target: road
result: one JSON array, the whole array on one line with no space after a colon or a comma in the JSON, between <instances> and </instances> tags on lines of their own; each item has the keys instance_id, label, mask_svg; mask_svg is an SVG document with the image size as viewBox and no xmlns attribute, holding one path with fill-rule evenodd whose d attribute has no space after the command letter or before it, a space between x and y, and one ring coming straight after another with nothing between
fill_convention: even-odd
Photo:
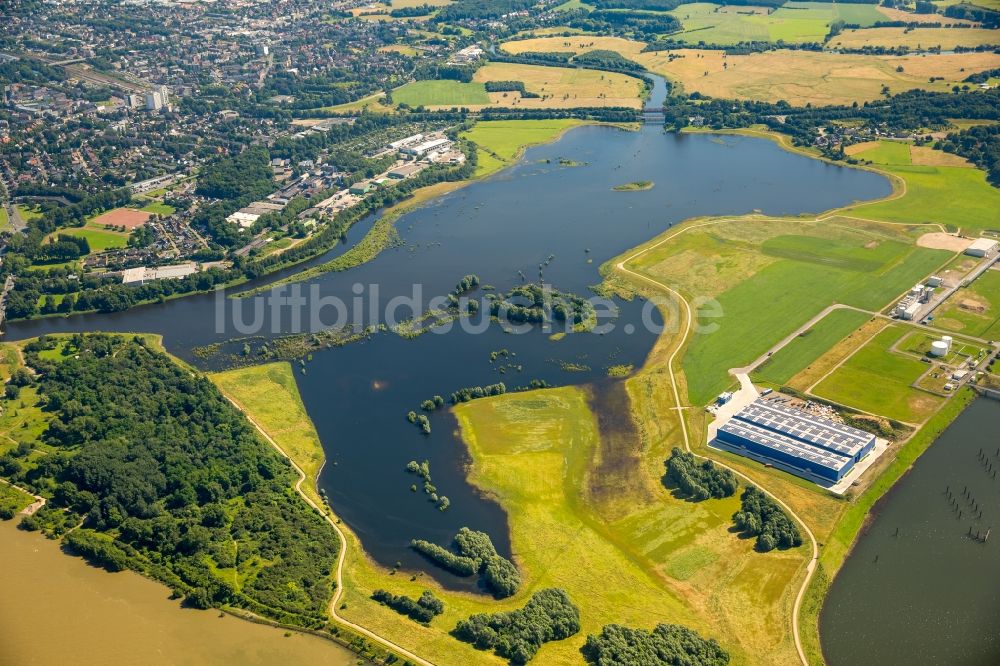
<instances>
[{"instance_id":1,"label":"road","mask_svg":"<svg viewBox=\"0 0 1000 666\"><path fill-rule=\"evenodd\" d=\"M307 503L318 511L334 529L341 542L335 576L335 590L329 606L329 613L337 622L374 641L389 650L420 666L435 666L432 662L420 657L389 639L348 620L337 613L339 603L343 593L343 572L348 546L348 541L345 533L324 507L317 505L302 489L303 483L307 481L307 475L298 465L246 410L241 404L232 397L223 393L229 401L242 412L264 438L269 443L283 456L287 458L300 478L294 489Z\"/></svg>"}]
</instances>

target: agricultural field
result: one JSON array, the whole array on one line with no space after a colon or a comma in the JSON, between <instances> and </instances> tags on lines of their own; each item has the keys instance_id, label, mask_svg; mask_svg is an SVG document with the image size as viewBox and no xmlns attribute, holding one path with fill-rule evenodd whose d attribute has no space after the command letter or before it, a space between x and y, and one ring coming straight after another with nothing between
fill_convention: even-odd
<instances>
[{"instance_id":1,"label":"agricultural field","mask_svg":"<svg viewBox=\"0 0 1000 666\"><path fill-rule=\"evenodd\" d=\"M491 104L521 108L623 107L639 108L645 88L644 82L632 76L590 69L540 66L503 63L489 63L477 70L474 76L474 82L484 83L488 81L522 81L527 91L539 94L541 98L521 98L519 93L487 93Z\"/></svg>"},{"instance_id":2,"label":"agricultural field","mask_svg":"<svg viewBox=\"0 0 1000 666\"><path fill-rule=\"evenodd\" d=\"M911 355L892 351L892 347L901 342L914 329L903 325L891 325L881 331L812 389L814 395L871 413L909 423L921 423L931 416L943 404L943 399L910 386L931 367Z\"/></svg>"},{"instance_id":3,"label":"agricultural field","mask_svg":"<svg viewBox=\"0 0 1000 666\"><path fill-rule=\"evenodd\" d=\"M975 22L962 19L957 19L948 17L944 17L939 14L917 14L913 12L884 6L877 6L878 11L891 21L901 21L905 23L939 23L971 25ZM942 7L949 4L957 4L958 0L954 0L951 2L943 2L935 3ZM994 2L1000 8L1000 0L986 0L986 2ZM983 2L979 2L981 7Z\"/></svg>"},{"instance_id":4,"label":"agricultural field","mask_svg":"<svg viewBox=\"0 0 1000 666\"><path fill-rule=\"evenodd\" d=\"M843 20L848 23L869 26L885 18L871 5L844 5L837 3L807 2L789 2L779 9L769 11L765 8L740 6L724 6L708 3L700 3L683 5L669 12L682 22L685 31L669 36L674 39L693 44L703 43L728 45L748 41L784 41L788 43L805 43L822 42L828 33L830 24L837 20Z\"/></svg>"},{"instance_id":5,"label":"agricultural field","mask_svg":"<svg viewBox=\"0 0 1000 666\"><path fill-rule=\"evenodd\" d=\"M999 43L997 31L978 28L919 28L915 29L884 27L880 28L853 29L845 30L827 43L826 48L841 48L858 49L866 47L905 47L915 50L927 50L933 48L939 48L943 50L952 50L958 47L972 48L983 45L995 45Z\"/></svg>"},{"instance_id":6,"label":"agricultural field","mask_svg":"<svg viewBox=\"0 0 1000 666\"><path fill-rule=\"evenodd\" d=\"M0 231L6 230L10 225L10 221L7 212L6 207L0 205Z\"/></svg>"},{"instance_id":7,"label":"agricultural field","mask_svg":"<svg viewBox=\"0 0 1000 666\"><path fill-rule=\"evenodd\" d=\"M938 327L990 340L1000 340L1000 270L989 270L967 287L956 291L935 313L934 325Z\"/></svg>"},{"instance_id":8,"label":"agricultural field","mask_svg":"<svg viewBox=\"0 0 1000 666\"><path fill-rule=\"evenodd\" d=\"M486 176L516 162L526 147L552 141L569 129L580 125L581 121L572 119L483 121L461 135L477 145L477 162L476 177Z\"/></svg>"},{"instance_id":9,"label":"agricultural field","mask_svg":"<svg viewBox=\"0 0 1000 666\"><path fill-rule=\"evenodd\" d=\"M832 311L812 327L798 336L758 368L752 377L755 381L761 381L780 386L805 369L836 344L871 318L868 314L848 309L839 309Z\"/></svg>"},{"instance_id":10,"label":"agricultural field","mask_svg":"<svg viewBox=\"0 0 1000 666\"><path fill-rule=\"evenodd\" d=\"M393 103L436 108L466 107L475 110L491 105L528 108L619 107L639 108L645 87L641 80L628 75L581 68L552 67L503 63L488 63L475 72L473 82L465 83L447 80L411 82L393 91ZM501 92L487 93L484 84L490 81L519 81L524 83L526 90L541 96L537 98L522 98L518 92Z\"/></svg>"},{"instance_id":11,"label":"agricultural field","mask_svg":"<svg viewBox=\"0 0 1000 666\"><path fill-rule=\"evenodd\" d=\"M454 0L391 0L391 9L397 9L415 7L420 7L427 5L434 7L441 7L450 4Z\"/></svg>"},{"instance_id":12,"label":"agricultural field","mask_svg":"<svg viewBox=\"0 0 1000 666\"><path fill-rule=\"evenodd\" d=\"M744 55L728 55L720 51L679 50L670 52L675 56L672 60L665 54L643 54L639 61L652 71L665 75L682 86L685 92L698 92L712 97L746 99L773 102L784 100L794 105L848 104L879 99L884 85L893 94L916 88L948 92L972 73L1000 67L1000 55L989 53L946 54L929 56L878 56L780 50ZM942 81L929 82L929 77L943 77Z\"/></svg>"},{"instance_id":13,"label":"agricultural field","mask_svg":"<svg viewBox=\"0 0 1000 666\"><path fill-rule=\"evenodd\" d=\"M450 80L426 80L407 83L393 91L392 96L394 104L405 104L414 108L422 106L429 107L478 107L488 104L490 100L482 83L466 83Z\"/></svg>"},{"instance_id":14,"label":"agricultural field","mask_svg":"<svg viewBox=\"0 0 1000 666\"><path fill-rule=\"evenodd\" d=\"M640 56L649 54L642 54L644 43L619 37L584 35L567 37L561 36L539 37L505 42L500 46L503 51L516 55L526 52L572 52L577 55L595 50L605 50L614 51L631 60L639 61Z\"/></svg>"},{"instance_id":15,"label":"agricultural field","mask_svg":"<svg viewBox=\"0 0 1000 666\"><path fill-rule=\"evenodd\" d=\"M705 331L692 336L682 362L690 404L705 405L734 382L727 370L747 365L827 306L837 303L877 311L942 265L950 256L948 252L916 247L907 229L834 217L823 222L746 218L726 219L676 235L674 242L660 245L629 264L629 268L661 282L678 285L687 295L714 298L719 308L705 311Z\"/></svg>"}]
</instances>

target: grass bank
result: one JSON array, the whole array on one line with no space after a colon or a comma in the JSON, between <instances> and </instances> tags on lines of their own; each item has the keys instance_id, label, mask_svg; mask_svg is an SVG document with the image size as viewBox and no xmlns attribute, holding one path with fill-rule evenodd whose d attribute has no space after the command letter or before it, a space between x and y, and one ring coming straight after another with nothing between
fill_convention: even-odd
<instances>
[{"instance_id":1,"label":"grass bank","mask_svg":"<svg viewBox=\"0 0 1000 666\"><path fill-rule=\"evenodd\" d=\"M322 507L323 503L317 491L316 482L325 459L321 443L305 409L295 381L294 372L290 363L280 362L209 374L209 378L228 398L234 402L280 445L287 455L295 461L306 475L307 479L302 488L314 502Z\"/></svg>"}]
</instances>

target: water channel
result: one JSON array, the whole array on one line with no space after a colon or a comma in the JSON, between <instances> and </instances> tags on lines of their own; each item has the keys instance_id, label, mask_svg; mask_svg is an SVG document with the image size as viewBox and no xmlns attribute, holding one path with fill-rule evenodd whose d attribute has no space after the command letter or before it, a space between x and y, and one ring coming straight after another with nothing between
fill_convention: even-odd
<instances>
[{"instance_id":1,"label":"water channel","mask_svg":"<svg viewBox=\"0 0 1000 666\"><path fill-rule=\"evenodd\" d=\"M824 653L830 666L852 666L860 664L908 665L993 666L1000 663L1000 482L990 470L1000 469L1000 401L980 398L965 410L874 509L867 526L834 581L823 608L820 627ZM982 543L981 538L992 529L989 539Z\"/></svg>"}]
</instances>

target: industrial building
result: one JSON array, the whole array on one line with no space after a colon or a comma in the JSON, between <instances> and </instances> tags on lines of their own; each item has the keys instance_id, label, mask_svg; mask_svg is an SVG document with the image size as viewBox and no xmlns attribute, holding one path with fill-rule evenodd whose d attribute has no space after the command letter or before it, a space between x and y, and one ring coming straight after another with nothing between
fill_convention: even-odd
<instances>
[{"instance_id":1,"label":"industrial building","mask_svg":"<svg viewBox=\"0 0 1000 666\"><path fill-rule=\"evenodd\" d=\"M966 255L977 257L987 257L995 254L999 245L998 241L986 238L979 238L969 245L965 252Z\"/></svg>"},{"instance_id":2,"label":"industrial building","mask_svg":"<svg viewBox=\"0 0 1000 666\"><path fill-rule=\"evenodd\" d=\"M758 399L737 413L717 430L717 440L740 452L744 450L749 457L772 461L800 476L815 477L831 482L839 481L861 460L873 450L877 439L873 434L768 400Z\"/></svg>"},{"instance_id":3,"label":"industrial building","mask_svg":"<svg viewBox=\"0 0 1000 666\"><path fill-rule=\"evenodd\" d=\"M156 267L141 267L125 269L122 273L122 283L126 285L140 285L152 281L163 279L181 279L199 271L196 263L192 262Z\"/></svg>"},{"instance_id":4,"label":"industrial building","mask_svg":"<svg viewBox=\"0 0 1000 666\"><path fill-rule=\"evenodd\" d=\"M399 152L419 158L424 156L433 151L443 151L448 149L453 144L450 140L442 137L428 140L411 146L405 147Z\"/></svg>"}]
</instances>

